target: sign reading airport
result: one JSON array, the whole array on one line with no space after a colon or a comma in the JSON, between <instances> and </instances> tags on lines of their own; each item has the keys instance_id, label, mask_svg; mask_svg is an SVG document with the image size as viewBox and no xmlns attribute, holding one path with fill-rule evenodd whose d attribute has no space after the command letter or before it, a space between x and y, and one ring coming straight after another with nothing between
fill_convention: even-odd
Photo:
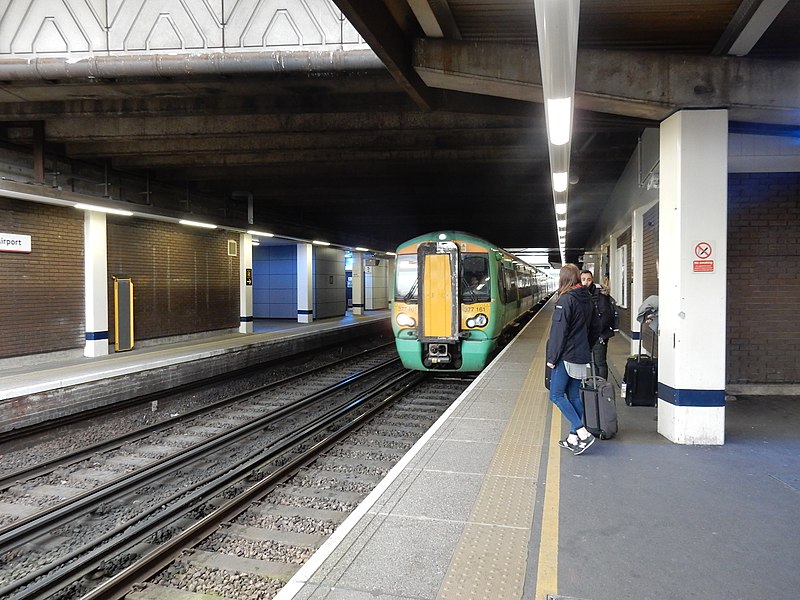
<instances>
[{"instance_id":1,"label":"sign reading airport","mask_svg":"<svg viewBox=\"0 0 800 600\"><path fill-rule=\"evenodd\" d=\"M6 233L0 233L0 252L7 252L30 253L32 245L31 236L27 235L21 235Z\"/></svg>"}]
</instances>

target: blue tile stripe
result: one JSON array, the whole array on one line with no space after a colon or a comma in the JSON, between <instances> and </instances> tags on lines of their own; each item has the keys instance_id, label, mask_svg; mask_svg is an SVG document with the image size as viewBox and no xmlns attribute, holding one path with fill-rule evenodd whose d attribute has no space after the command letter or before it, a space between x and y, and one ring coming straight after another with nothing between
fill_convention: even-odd
<instances>
[{"instance_id":1,"label":"blue tile stripe","mask_svg":"<svg viewBox=\"0 0 800 600\"><path fill-rule=\"evenodd\" d=\"M676 406L707 407L725 407L725 390L707 390L675 389L660 382L658 384L658 398Z\"/></svg>"},{"instance_id":2,"label":"blue tile stripe","mask_svg":"<svg viewBox=\"0 0 800 600\"><path fill-rule=\"evenodd\" d=\"M365 304L363 303L353 303L353 305L352 306L356 308L361 308L365 307Z\"/></svg>"},{"instance_id":3,"label":"blue tile stripe","mask_svg":"<svg viewBox=\"0 0 800 600\"><path fill-rule=\"evenodd\" d=\"M311 315L313 314L313 310L298 310L297 313L299 315Z\"/></svg>"},{"instance_id":4,"label":"blue tile stripe","mask_svg":"<svg viewBox=\"0 0 800 600\"><path fill-rule=\"evenodd\" d=\"M631 339L635 341L639 340L641 336L641 333L637 331L633 331L632 333L631 331Z\"/></svg>"},{"instance_id":5,"label":"blue tile stripe","mask_svg":"<svg viewBox=\"0 0 800 600\"><path fill-rule=\"evenodd\" d=\"M254 317L252 316L241 316L240 318L240 322L244 322L244 323L248 322L252 322L254 321Z\"/></svg>"},{"instance_id":6,"label":"blue tile stripe","mask_svg":"<svg viewBox=\"0 0 800 600\"><path fill-rule=\"evenodd\" d=\"M85 334L85 339L88 341L106 340L110 337L108 331L104 331L92 332L87 331Z\"/></svg>"}]
</instances>

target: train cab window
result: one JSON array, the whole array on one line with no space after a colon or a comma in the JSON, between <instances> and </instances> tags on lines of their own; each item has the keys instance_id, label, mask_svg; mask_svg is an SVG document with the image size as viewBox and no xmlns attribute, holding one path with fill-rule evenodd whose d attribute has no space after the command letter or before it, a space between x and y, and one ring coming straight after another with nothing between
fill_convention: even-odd
<instances>
[{"instance_id":1,"label":"train cab window","mask_svg":"<svg viewBox=\"0 0 800 600\"><path fill-rule=\"evenodd\" d=\"M491 287L490 282L488 257L484 254L462 254L461 267L461 300L466 303L477 302L486 302L491 300Z\"/></svg>"},{"instance_id":2,"label":"train cab window","mask_svg":"<svg viewBox=\"0 0 800 600\"><path fill-rule=\"evenodd\" d=\"M418 263L417 254L412 255L397 255L396 266L395 299L399 301L410 302L417 302L418 278Z\"/></svg>"}]
</instances>

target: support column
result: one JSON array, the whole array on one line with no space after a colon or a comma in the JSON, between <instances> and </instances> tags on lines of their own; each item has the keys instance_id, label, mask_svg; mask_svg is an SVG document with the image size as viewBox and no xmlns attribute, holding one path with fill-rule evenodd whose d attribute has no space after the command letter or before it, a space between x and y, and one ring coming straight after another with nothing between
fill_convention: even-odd
<instances>
[{"instance_id":1,"label":"support column","mask_svg":"<svg viewBox=\"0 0 800 600\"><path fill-rule=\"evenodd\" d=\"M306 243L298 243L297 248L297 320L300 323L311 323L313 319L313 245Z\"/></svg>"},{"instance_id":2,"label":"support column","mask_svg":"<svg viewBox=\"0 0 800 600\"><path fill-rule=\"evenodd\" d=\"M253 276L252 243L252 235L247 233L242 233L239 238L240 256L240 320L239 333L253 333Z\"/></svg>"},{"instance_id":3,"label":"support column","mask_svg":"<svg viewBox=\"0 0 800 600\"><path fill-rule=\"evenodd\" d=\"M632 263L633 277L628 304L631 324L631 355L639 353L639 341L642 335L641 326L637 319L637 312L644 299L643 294L643 216L646 211L645 207L633 210L631 225L631 238L630 259Z\"/></svg>"},{"instance_id":4,"label":"support column","mask_svg":"<svg viewBox=\"0 0 800 600\"><path fill-rule=\"evenodd\" d=\"M364 281L364 271L363 264L364 256L362 251L353 251L352 282L352 315L362 315L364 312L365 304Z\"/></svg>"},{"instance_id":5,"label":"support column","mask_svg":"<svg viewBox=\"0 0 800 600\"><path fill-rule=\"evenodd\" d=\"M108 331L108 282L107 259L106 217L104 213L86 210L84 214L84 263L85 285L85 339L84 356L91 357L102 356L109 354Z\"/></svg>"},{"instance_id":6,"label":"support column","mask_svg":"<svg viewBox=\"0 0 800 600\"><path fill-rule=\"evenodd\" d=\"M724 444L725 410L727 229L727 194L728 118L726 109L677 112L661 124L660 152L659 313L660 338L659 343L658 431L673 442L684 444Z\"/></svg>"}]
</instances>

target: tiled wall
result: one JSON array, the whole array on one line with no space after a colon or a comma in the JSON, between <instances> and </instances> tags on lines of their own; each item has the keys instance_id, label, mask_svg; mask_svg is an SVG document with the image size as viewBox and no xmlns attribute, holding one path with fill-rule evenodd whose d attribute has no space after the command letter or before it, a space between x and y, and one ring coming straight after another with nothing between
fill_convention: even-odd
<instances>
[{"instance_id":1,"label":"tiled wall","mask_svg":"<svg viewBox=\"0 0 800 600\"><path fill-rule=\"evenodd\" d=\"M800 302L800 173L736 173L729 175L728 206L727 355L727 382L732 383L795 383L800 381L800 321L798 317Z\"/></svg>"}]
</instances>

